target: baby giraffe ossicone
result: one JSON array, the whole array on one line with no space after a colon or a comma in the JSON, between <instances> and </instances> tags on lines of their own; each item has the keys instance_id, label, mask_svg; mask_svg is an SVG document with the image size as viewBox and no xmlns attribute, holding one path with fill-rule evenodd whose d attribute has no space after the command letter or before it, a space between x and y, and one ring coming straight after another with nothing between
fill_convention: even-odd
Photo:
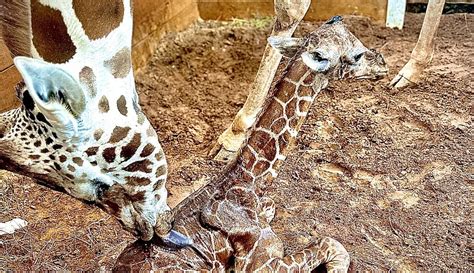
<instances>
[{"instance_id":1,"label":"baby giraffe ossicone","mask_svg":"<svg viewBox=\"0 0 474 273\"><path fill-rule=\"evenodd\" d=\"M183 201L174 210L176 216L174 228L192 239L194 243L188 247L173 250L165 247L158 239L149 243L137 242L127 247L118 259L115 270L119 272L161 271L184 272L309 272L323 263L328 272L346 272L349 266L349 255L342 245L335 240L327 237L314 241L308 248L291 255L285 255L282 242L273 231L270 224L275 212L274 202L265 195L265 189L277 174L305 119L313 102L321 90L325 88L330 80L347 78L364 79L376 79L387 74L387 67L382 55L373 50L367 49L344 25L341 17L337 16L328 21L315 31L303 38L271 37L268 42L289 60L286 68L276 79L275 86L268 96L264 106L235 160L221 175Z\"/></svg>"},{"instance_id":2,"label":"baby giraffe ossicone","mask_svg":"<svg viewBox=\"0 0 474 273\"><path fill-rule=\"evenodd\" d=\"M167 164L156 133L139 106L131 62L132 22L131 0L24 0L12 1L0 0L0 28L3 39L14 56L14 62L24 79L24 84L19 84L16 91L22 103L21 108L0 114L0 168L32 177L49 186L64 191L77 198L97 204L119 219L127 229L144 240L150 240L155 233L167 241L184 239L171 230L172 215L166 201L167 195L165 184L167 173Z\"/></svg>"}]
</instances>

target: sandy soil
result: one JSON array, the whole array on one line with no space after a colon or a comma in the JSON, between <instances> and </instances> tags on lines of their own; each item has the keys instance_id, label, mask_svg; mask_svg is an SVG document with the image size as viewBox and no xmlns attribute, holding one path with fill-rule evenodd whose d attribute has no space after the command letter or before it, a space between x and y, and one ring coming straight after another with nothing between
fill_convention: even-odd
<instances>
[{"instance_id":1,"label":"sandy soil","mask_svg":"<svg viewBox=\"0 0 474 273\"><path fill-rule=\"evenodd\" d=\"M416 41L423 15L408 14L406 27L403 31L387 29L372 23L366 18L351 17L345 20L351 29L367 46L381 49L391 69L390 78L377 82L333 82L320 96L314 106L295 149L268 193L277 202L277 215L272 226L284 241L288 253L304 246L311 236L333 236L344 244L352 256L352 270L473 270L473 194L474 175L473 82L474 15L445 15L442 19L433 60L422 84L399 91L386 88L388 82L407 60ZM229 24L207 22L196 25L183 33L167 36L147 67L136 76L142 105L158 131L170 164L170 204L175 205L222 168L222 164L207 159L207 153L217 137L230 122L245 100L247 90L256 72L269 30L259 22ZM110 269L114 259L133 238L110 217L99 209L35 184L31 179L0 171L0 223L15 217L26 219L30 225L14 234L0 237L0 268L16 270L79 270ZM314 28L318 23L304 23L298 31L299 35Z\"/></svg>"}]
</instances>

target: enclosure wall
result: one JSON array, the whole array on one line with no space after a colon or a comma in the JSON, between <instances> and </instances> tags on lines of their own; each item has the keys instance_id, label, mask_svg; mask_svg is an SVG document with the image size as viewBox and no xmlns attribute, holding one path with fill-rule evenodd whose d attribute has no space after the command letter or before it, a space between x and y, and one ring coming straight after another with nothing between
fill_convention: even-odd
<instances>
[{"instance_id":1,"label":"enclosure wall","mask_svg":"<svg viewBox=\"0 0 474 273\"><path fill-rule=\"evenodd\" d=\"M134 23L133 46L133 56L134 68L139 68L144 66L158 44L159 39L168 31L178 31L184 29L197 19L199 16L196 0L134 0ZM14 86L21 78L14 66L12 60L4 44L0 39L0 112L16 107L18 104L14 90Z\"/></svg>"},{"instance_id":2,"label":"enclosure wall","mask_svg":"<svg viewBox=\"0 0 474 273\"><path fill-rule=\"evenodd\" d=\"M330 18L335 15L345 15L350 14L366 16L371 18L377 21L384 22L386 16L387 0L313 0L305 20L325 20ZM273 0L198 0L198 6L201 18L206 19L213 19L226 20L234 18L243 18L269 16L273 15Z\"/></svg>"},{"instance_id":3,"label":"enclosure wall","mask_svg":"<svg viewBox=\"0 0 474 273\"><path fill-rule=\"evenodd\" d=\"M134 0L134 7L133 61L135 69L143 67L156 48L160 39L166 32L182 30L201 16L204 19L217 19L224 20L234 18L246 18L258 16L273 16L273 0L158 0ZM314 0L306 17L307 20L317 20L326 19L336 14L356 14L370 17L378 21L383 21L385 17L387 0L343 0L339 1L329 0ZM14 67L5 46L0 39L0 112L10 109L18 105L13 89L15 84L20 80L20 76Z\"/></svg>"}]
</instances>

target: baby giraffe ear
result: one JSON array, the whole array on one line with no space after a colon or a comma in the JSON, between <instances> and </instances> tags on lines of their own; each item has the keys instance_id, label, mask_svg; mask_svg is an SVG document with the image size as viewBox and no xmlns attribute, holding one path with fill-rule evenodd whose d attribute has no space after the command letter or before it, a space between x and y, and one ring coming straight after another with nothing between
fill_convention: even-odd
<instances>
[{"instance_id":1,"label":"baby giraffe ear","mask_svg":"<svg viewBox=\"0 0 474 273\"><path fill-rule=\"evenodd\" d=\"M300 38L292 38L277 36L270 36L267 40L270 45L274 48L281 54L286 57L290 58L293 57L304 43L304 39Z\"/></svg>"},{"instance_id":2,"label":"baby giraffe ear","mask_svg":"<svg viewBox=\"0 0 474 273\"><path fill-rule=\"evenodd\" d=\"M86 97L80 85L69 73L55 65L36 59L24 57L16 57L14 60L15 65L24 79L26 85L29 93L38 109L45 117L59 135L70 141L80 136L84 129L80 117L85 110L86 104Z\"/></svg>"}]
</instances>

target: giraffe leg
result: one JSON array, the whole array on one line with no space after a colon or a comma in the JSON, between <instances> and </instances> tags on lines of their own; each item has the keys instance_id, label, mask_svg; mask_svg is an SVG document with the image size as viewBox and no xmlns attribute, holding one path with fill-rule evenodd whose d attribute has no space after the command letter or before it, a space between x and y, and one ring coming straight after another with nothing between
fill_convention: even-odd
<instances>
[{"instance_id":1,"label":"giraffe leg","mask_svg":"<svg viewBox=\"0 0 474 273\"><path fill-rule=\"evenodd\" d=\"M427 9L420 34L418 41L414 49L408 62L400 71L390 83L390 87L402 88L411 83L416 83L419 81L424 69L431 60L434 50L434 39L440 20L445 2L445 0L429 0Z\"/></svg>"},{"instance_id":2,"label":"giraffe leg","mask_svg":"<svg viewBox=\"0 0 474 273\"><path fill-rule=\"evenodd\" d=\"M350 264L350 258L348 253L344 247L337 241L329 237L325 237L313 243L305 249L297 253L280 258L274 258L269 260L259 268L253 272L309 272L322 265L324 266L327 272L347 272Z\"/></svg>"}]
</instances>

